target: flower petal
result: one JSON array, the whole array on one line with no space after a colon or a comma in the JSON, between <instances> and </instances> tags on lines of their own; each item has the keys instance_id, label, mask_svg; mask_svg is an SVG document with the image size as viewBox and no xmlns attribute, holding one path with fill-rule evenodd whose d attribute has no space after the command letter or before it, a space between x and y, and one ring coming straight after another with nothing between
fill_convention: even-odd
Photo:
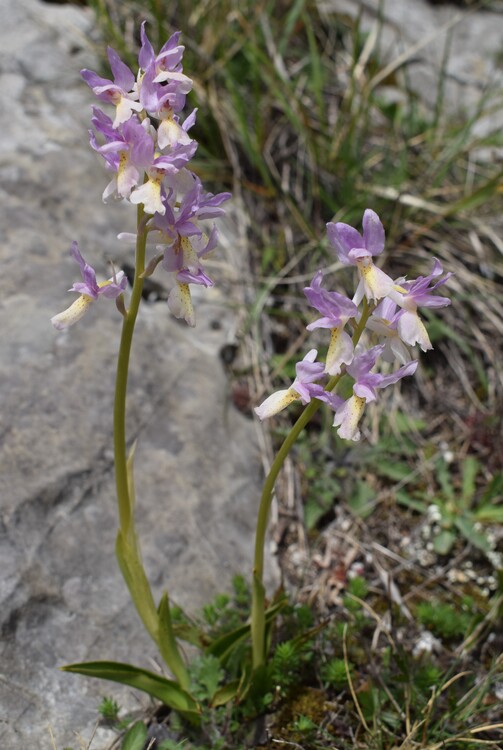
<instances>
[{"instance_id":1,"label":"flower petal","mask_svg":"<svg viewBox=\"0 0 503 750\"><path fill-rule=\"evenodd\" d=\"M398 321L397 327L400 338L408 345L413 346L418 343L423 351L431 350L433 348L426 329L416 312L405 311Z\"/></svg>"},{"instance_id":2,"label":"flower petal","mask_svg":"<svg viewBox=\"0 0 503 750\"><path fill-rule=\"evenodd\" d=\"M351 338L343 329L342 327L332 329L331 338L327 353L325 371L331 375L336 375L340 373L343 364L350 364L354 355L353 343Z\"/></svg>"},{"instance_id":3,"label":"flower petal","mask_svg":"<svg viewBox=\"0 0 503 750\"><path fill-rule=\"evenodd\" d=\"M130 202L134 204L143 204L145 212L149 214L155 214L156 212L163 215L166 209L161 200L161 188L162 176L150 179L132 192L130 198Z\"/></svg>"},{"instance_id":4,"label":"flower petal","mask_svg":"<svg viewBox=\"0 0 503 750\"><path fill-rule=\"evenodd\" d=\"M80 295L67 309L51 318L52 325L58 330L63 330L71 326L80 320L87 311L94 299L86 295Z\"/></svg>"},{"instance_id":5,"label":"flower petal","mask_svg":"<svg viewBox=\"0 0 503 750\"><path fill-rule=\"evenodd\" d=\"M336 411L334 419L333 426L339 426L337 433L342 438L355 441L360 440L360 432L358 428L358 424L364 410L365 404L365 399L354 395L343 404L341 408Z\"/></svg>"},{"instance_id":6,"label":"flower petal","mask_svg":"<svg viewBox=\"0 0 503 750\"><path fill-rule=\"evenodd\" d=\"M259 406L254 409L259 419L263 420L278 413L288 406L291 403L299 398L299 396L296 391L291 388L279 390L272 394Z\"/></svg>"},{"instance_id":7,"label":"flower petal","mask_svg":"<svg viewBox=\"0 0 503 750\"><path fill-rule=\"evenodd\" d=\"M189 326L194 327L195 325L195 315L190 292L189 285L184 283L177 283L170 292L168 298L168 306L170 310L175 317L180 319L183 318Z\"/></svg>"},{"instance_id":8,"label":"flower petal","mask_svg":"<svg viewBox=\"0 0 503 750\"><path fill-rule=\"evenodd\" d=\"M365 247L371 254L373 256L381 254L384 249L385 241L385 233L384 228L377 214L371 209L366 209L363 218L363 234Z\"/></svg>"}]
</instances>

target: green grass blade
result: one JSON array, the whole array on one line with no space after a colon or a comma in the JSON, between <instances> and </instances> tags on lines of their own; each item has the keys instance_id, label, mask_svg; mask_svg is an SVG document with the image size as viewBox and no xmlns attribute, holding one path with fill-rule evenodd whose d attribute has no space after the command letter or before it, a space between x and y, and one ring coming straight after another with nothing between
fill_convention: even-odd
<instances>
[{"instance_id":1,"label":"green grass blade","mask_svg":"<svg viewBox=\"0 0 503 750\"><path fill-rule=\"evenodd\" d=\"M287 50L296 22L303 13L306 0L295 0L295 1L287 14L283 24L283 32L282 37L278 45L278 50L281 55L284 55Z\"/></svg>"}]
</instances>

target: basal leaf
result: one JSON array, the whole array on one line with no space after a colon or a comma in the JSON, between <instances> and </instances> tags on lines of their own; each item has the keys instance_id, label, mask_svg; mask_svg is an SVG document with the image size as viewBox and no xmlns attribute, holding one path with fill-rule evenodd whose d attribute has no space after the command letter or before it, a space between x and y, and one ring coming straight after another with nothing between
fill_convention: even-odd
<instances>
[{"instance_id":1,"label":"basal leaf","mask_svg":"<svg viewBox=\"0 0 503 750\"><path fill-rule=\"evenodd\" d=\"M499 506L487 504L479 507L474 515L477 521L489 523L503 523L503 505L499 505Z\"/></svg>"},{"instance_id":2,"label":"basal leaf","mask_svg":"<svg viewBox=\"0 0 503 750\"><path fill-rule=\"evenodd\" d=\"M143 750L147 737L147 729L145 725L142 721L137 721L127 732L122 741L121 750Z\"/></svg>"},{"instance_id":3,"label":"basal leaf","mask_svg":"<svg viewBox=\"0 0 503 750\"><path fill-rule=\"evenodd\" d=\"M208 647L207 652L219 658L223 663L229 654L233 647L249 636L250 632L250 624L245 624L222 636L215 641ZM271 622L281 609L285 606L286 600L282 599L267 609L265 615L266 623Z\"/></svg>"},{"instance_id":4,"label":"basal leaf","mask_svg":"<svg viewBox=\"0 0 503 750\"><path fill-rule=\"evenodd\" d=\"M401 490L396 493L396 498L399 503L413 510L415 510L421 513L426 513L428 507L427 503L421 500L411 497L406 490Z\"/></svg>"},{"instance_id":5,"label":"basal leaf","mask_svg":"<svg viewBox=\"0 0 503 750\"><path fill-rule=\"evenodd\" d=\"M442 555L448 554L454 544L456 537L454 533L448 530L444 530L434 537L433 546L436 553Z\"/></svg>"},{"instance_id":6,"label":"basal leaf","mask_svg":"<svg viewBox=\"0 0 503 750\"><path fill-rule=\"evenodd\" d=\"M179 650L174 633L173 628L168 594L165 592L161 599L158 612L159 620L159 647L163 658L165 662L182 687L188 689L190 682L190 678L186 667Z\"/></svg>"},{"instance_id":7,"label":"basal leaf","mask_svg":"<svg viewBox=\"0 0 503 750\"><path fill-rule=\"evenodd\" d=\"M158 616L150 586L143 567L136 544L130 544L123 533L119 530L116 542L116 556L123 576L137 610L147 631L159 647L159 627Z\"/></svg>"},{"instance_id":8,"label":"basal leaf","mask_svg":"<svg viewBox=\"0 0 503 750\"><path fill-rule=\"evenodd\" d=\"M211 706L216 707L227 704L235 698L239 691L241 682L240 680L234 680L218 689L214 694L211 701Z\"/></svg>"},{"instance_id":9,"label":"basal leaf","mask_svg":"<svg viewBox=\"0 0 503 750\"><path fill-rule=\"evenodd\" d=\"M175 682L155 673L131 665L108 661L98 661L72 664L62 667L63 671L80 674L91 677L108 680L133 687L144 692L161 701L166 705L174 709L191 721L198 721L200 709L196 701L183 689Z\"/></svg>"},{"instance_id":10,"label":"basal leaf","mask_svg":"<svg viewBox=\"0 0 503 750\"><path fill-rule=\"evenodd\" d=\"M476 478L479 471L479 461L473 456L467 456L463 464L462 475L462 488L461 492L462 508L469 508L475 493L476 485Z\"/></svg>"},{"instance_id":11,"label":"basal leaf","mask_svg":"<svg viewBox=\"0 0 503 750\"><path fill-rule=\"evenodd\" d=\"M456 526L463 535L472 545L485 552L487 552L490 548L489 542L485 534L474 529L474 519L461 517L455 520Z\"/></svg>"}]
</instances>

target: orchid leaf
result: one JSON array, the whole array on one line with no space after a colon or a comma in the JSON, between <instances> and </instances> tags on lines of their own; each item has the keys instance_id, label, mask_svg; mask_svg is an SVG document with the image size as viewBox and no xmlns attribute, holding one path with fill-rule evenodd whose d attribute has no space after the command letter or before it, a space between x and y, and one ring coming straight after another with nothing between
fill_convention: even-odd
<instances>
[{"instance_id":1,"label":"orchid leaf","mask_svg":"<svg viewBox=\"0 0 503 750\"><path fill-rule=\"evenodd\" d=\"M408 492L404 490L399 490L396 494L396 498L399 503L413 510L417 511L421 513L426 513L428 507L427 503L419 499L410 496Z\"/></svg>"},{"instance_id":2,"label":"orchid leaf","mask_svg":"<svg viewBox=\"0 0 503 750\"><path fill-rule=\"evenodd\" d=\"M482 532L478 532L474 527L474 520L462 517L455 520L456 526L470 544L484 552L489 551L490 545L486 535Z\"/></svg>"},{"instance_id":3,"label":"orchid leaf","mask_svg":"<svg viewBox=\"0 0 503 750\"><path fill-rule=\"evenodd\" d=\"M127 732L122 741L121 750L143 750L147 737L147 729L145 725L142 721L137 721Z\"/></svg>"},{"instance_id":4,"label":"orchid leaf","mask_svg":"<svg viewBox=\"0 0 503 750\"><path fill-rule=\"evenodd\" d=\"M477 521L489 523L503 523L503 505L498 506L487 504L479 507L474 515L474 516Z\"/></svg>"},{"instance_id":5,"label":"orchid leaf","mask_svg":"<svg viewBox=\"0 0 503 750\"><path fill-rule=\"evenodd\" d=\"M197 703L179 684L160 675L131 665L108 661L98 661L72 664L62 667L62 671L81 674L90 677L107 680L127 685L142 691L161 701L166 705L175 710L190 721L195 722L199 720L200 709Z\"/></svg>"},{"instance_id":6,"label":"orchid leaf","mask_svg":"<svg viewBox=\"0 0 503 750\"><path fill-rule=\"evenodd\" d=\"M235 698L239 692L241 681L239 680L234 680L220 688L215 692L211 700L211 706L215 708L227 704Z\"/></svg>"},{"instance_id":7,"label":"orchid leaf","mask_svg":"<svg viewBox=\"0 0 503 750\"><path fill-rule=\"evenodd\" d=\"M187 669L179 651L173 629L169 600L168 594L165 592L160 601L158 618L159 628L159 647L164 661L175 676L182 687L186 689L190 686L190 678Z\"/></svg>"},{"instance_id":8,"label":"orchid leaf","mask_svg":"<svg viewBox=\"0 0 503 750\"><path fill-rule=\"evenodd\" d=\"M441 555L445 555L449 553L453 546L456 540L456 535L452 531L448 530L443 530L435 536L433 542L434 549L437 554Z\"/></svg>"},{"instance_id":9,"label":"orchid leaf","mask_svg":"<svg viewBox=\"0 0 503 750\"><path fill-rule=\"evenodd\" d=\"M464 461L462 474L461 503L461 507L465 509L469 508L475 494L476 488L476 478L479 471L479 461L473 456L468 456Z\"/></svg>"},{"instance_id":10,"label":"orchid leaf","mask_svg":"<svg viewBox=\"0 0 503 750\"><path fill-rule=\"evenodd\" d=\"M250 634L250 624L245 624L226 634L215 640L208 648L206 652L218 657L223 664L234 646L246 639ZM266 610L265 617L266 623L271 622L286 603L286 599L282 599Z\"/></svg>"},{"instance_id":11,"label":"orchid leaf","mask_svg":"<svg viewBox=\"0 0 503 750\"><path fill-rule=\"evenodd\" d=\"M153 597L136 545L132 546L125 538L123 533L119 530L116 542L116 555L121 571L139 615L147 631L159 647L159 620Z\"/></svg>"}]
</instances>

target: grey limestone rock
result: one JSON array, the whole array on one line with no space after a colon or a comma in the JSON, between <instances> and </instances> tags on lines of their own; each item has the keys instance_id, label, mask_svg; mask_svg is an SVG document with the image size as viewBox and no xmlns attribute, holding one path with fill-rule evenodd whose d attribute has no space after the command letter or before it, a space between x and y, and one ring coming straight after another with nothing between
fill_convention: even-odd
<instances>
[{"instance_id":1,"label":"grey limestone rock","mask_svg":"<svg viewBox=\"0 0 503 750\"><path fill-rule=\"evenodd\" d=\"M77 239L84 255L107 277L107 259L128 254L115 238L119 231L133 231L134 213L123 206L103 206L100 197L108 176L88 145L87 127L93 98L77 71L96 66L86 40L91 32L92 14L71 6L52 6L33 0L2 0L0 11L0 89L4 98L0 114L0 210L2 233L0 244L0 404L0 630L0 747L4 750L52 747L48 727L52 728L57 749L76 744L75 731L88 740L95 724L101 695L111 694L127 708L136 708L147 699L121 687L60 672L57 667L69 662L94 659L124 660L149 668L157 654L131 604L115 560L116 514L111 446L114 373L121 319L113 304L101 299L77 326L60 335L50 325L50 316L67 307L73 297L66 293L79 271L69 255L70 241ZM233 407L219 352L235 323L235 315L223 294L209 290L197 303L198 326L193 330L170 317L165 301L143 307L133 348L129 395L129 438L137 440L138 521L144 558L156 597L167 587L173 599L194 612L216 592L228 588L233 574L250 572L261 469L255 425ZM105 738L98 732L92 750L105 746ZM231 241L235 253L239 253L239 241Z\"/></svg>"}]
</instances>

